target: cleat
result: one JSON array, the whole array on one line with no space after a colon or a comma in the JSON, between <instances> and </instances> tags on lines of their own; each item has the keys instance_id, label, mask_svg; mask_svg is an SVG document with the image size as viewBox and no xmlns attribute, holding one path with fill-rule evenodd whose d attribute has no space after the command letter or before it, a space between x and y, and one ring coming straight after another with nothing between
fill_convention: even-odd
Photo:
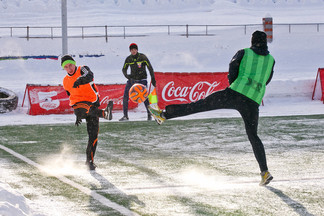
<instances>
[{"instance_id":1,"label":"cleat","mask_svg":"<svg viewBox=\"0 0 324 216\"><path fill-rule=\"evenodd\" d=\"M148 109L155 120L160 126L165 120L164 116L163 118L162 115L162 110L161 110L158 108L156 109L152 108L149 104Z\"/></svg>"},{"instance_id":2,"label":"cleat","mask_svg":"<svg viewBox=\"0 0 324 216\"><path fill-rule=\"evenodd\" d=\"M147 121L151 121L152 120L152 116L151 113L148 113Z\"/></svg>"},{"instance_id":3,"label":"cleat","mask_svg":"<svg viewBox=\"0 0 324 216\"><path fill-rule=\"evenodd\" d=\"M88 161L87 160L85 164L88 166L89 171L90 170L95 170L97 166L96 166L92 160Z\"/></svg>"},{"instance_id":4,"label":"cleat","mask_svg":"<svg viewBox=\"0 0 324 216\"><path fill-rule=\"evenodd\" d=\"M273 176L267 171L265 171L261 173L261 182L259 184L260 186L264 186L270 183L270 182L273 178Z\"/></svg>"},{"instance_id":5,"label":"cleat","mask_svg":"<svg viewBox=\"0 0 324 216\"><path fill-rule=\"evenodd\" d=\"M108 120L112 120L112 113L113 105L113 101L109 101L107 106L104 112L104 118Z\"/></svg>"},{"instance_id":6,"label":"cleat","mask_svg":"<svg viewBox=\"0 0 324 216\"><path fill-rule=\"evenodd\" d=\"M126 116L124 116L120 119L118 120L120 121L128 121L130 119Z\"/></svg>"}]
</instances>

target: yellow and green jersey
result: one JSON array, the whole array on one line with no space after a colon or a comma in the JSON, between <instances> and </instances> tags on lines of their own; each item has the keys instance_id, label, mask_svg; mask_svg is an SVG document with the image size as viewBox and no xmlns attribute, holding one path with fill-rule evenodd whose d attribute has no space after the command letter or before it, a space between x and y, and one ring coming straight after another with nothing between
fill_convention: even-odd
<instances>
[{"instance_id":1,"label":"yellow and green jersey","mask_svg":"<svg viewBox=\"0 0 324 216\"><path fill-rule=\"evenodd\" d=\"M274 63L274 58L270 54L266 55L258 55L251 49L247 47L244 51L244 55L240 63L238 76L235 80L230 86L231 89L240 93L251 99L259 104L261 104L264 94L265 94L266 84L271 74Z\"/></svg>"}]
</instances>

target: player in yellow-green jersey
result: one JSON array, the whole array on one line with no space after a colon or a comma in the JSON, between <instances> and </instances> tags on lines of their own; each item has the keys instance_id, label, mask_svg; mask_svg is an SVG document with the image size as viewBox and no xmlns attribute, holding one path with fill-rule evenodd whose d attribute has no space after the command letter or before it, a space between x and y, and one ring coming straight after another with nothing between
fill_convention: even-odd
<instances>
[{"instance_id":1,"label":"player in yellow-green jersey","mask_svg":"<svg viewBox=\"0 0 324 216\"><path fill-rule=\"evenodd\" d=\"M275 62L274 58L269 53L267 43L267 37L265 33L260 31L256 31L252 34L251 47L240 50L234 55L229 65L229 72L228 77L230 86L222 91L215 92L205 98L192 103L184 104L175 104L166 106L164 111L148 107L153 116L160 125L164 120L192 114L200 112L218 109L236 109L241 115L245 124L245 129L252 147L261 172L261 186L267 185L273 178L268 170L264 146L258 135L259 106L261 103L266 89L266 85L271 81Z\"/></svg>"}]
</instances>

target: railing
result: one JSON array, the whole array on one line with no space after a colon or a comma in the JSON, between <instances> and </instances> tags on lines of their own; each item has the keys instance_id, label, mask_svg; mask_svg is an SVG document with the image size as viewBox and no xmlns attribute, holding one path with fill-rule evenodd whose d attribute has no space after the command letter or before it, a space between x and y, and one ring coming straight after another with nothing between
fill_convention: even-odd
<instances>
[{"instance_id":1,"label":"railing","mask_svg":"<svg viewBox=\"0 0 324 216\"><path fill-rule=\"evenodd\" d=\"M105 38L107 43L109 37L120 37L124 38L129 37L138 37L158 35L172 35L189 37L190 36L211 36L216 35L219 31L229 29L242 29L242 33L247 34L247 30L250 29L263 28L262 24L246 24L242 25L136 25L114 26L68 26L68 38ZM26 38L27 40L35 38L50 39L61 38L61 26L48 27L40 26L36 27L27 26L25 27L0 27L0 38L5 37L11 37ZM285 28L288 33L291 33L297 29L302 32L305 31L305 26L309 27L308 31L320 32L321 28L324 24L324 23L297 23L293 24L273 24L273 28Z\"/></svg>"}]
</instances>

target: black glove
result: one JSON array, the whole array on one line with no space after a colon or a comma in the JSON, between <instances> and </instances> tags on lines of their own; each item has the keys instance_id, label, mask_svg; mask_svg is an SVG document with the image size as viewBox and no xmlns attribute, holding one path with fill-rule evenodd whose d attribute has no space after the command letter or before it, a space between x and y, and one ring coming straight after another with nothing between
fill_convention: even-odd
<instances>
[{"instance_id":1,"label":"black glove","mask_svg":"<svg viewBox=\"0 0 324 216\"><path fill-rule=\"evenodd\" d=\"M75 125L78 126L82 123L82 119L81 119L77 117L76 120Z\"/></svg>"},{"instance_id":2,"label":"black glove","mask_svg":"<svg viewBox=\"0 0 324 216\"><path fill-rule=\"evenodd\" d=\"M74 88L78 88L81 83L82 82L78 79L74 82L73 87Z\"/></svg>"},{"instance_id":3,"label":"black glove","mask_svg":"<svg viewBox=\"0 0 324 216\"><path fill-rule=\"evenodd\" d=\"M156 86L156 81L154 77L151 81L152 84L155 88Z\"/></svg>"}]
</instances>

